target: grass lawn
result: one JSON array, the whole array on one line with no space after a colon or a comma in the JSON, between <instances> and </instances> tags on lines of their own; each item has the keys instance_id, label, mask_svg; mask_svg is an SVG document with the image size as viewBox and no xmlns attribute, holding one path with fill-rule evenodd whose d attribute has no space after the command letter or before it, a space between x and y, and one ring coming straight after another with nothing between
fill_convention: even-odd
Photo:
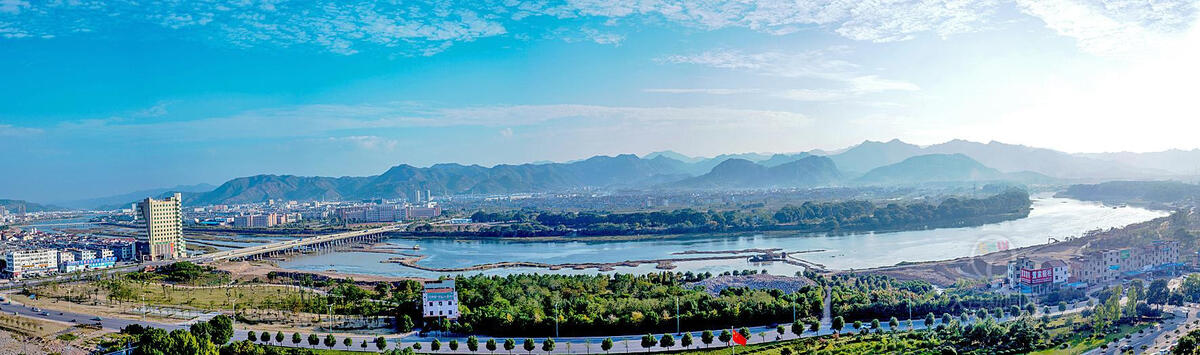
<instances>
[{"instance_id":1,"label":"grass lawn","mask_svg":"<svg viewBox=\"0 0 1200 355\"><path fill-rule=\"evenodd\" d=\"M1068 340L1068 347L1064 349L1063 348L1047 349L1031 353L1031 355L1063 355L1080 354L1100 347L1100 346L1122 338L1127 335L1131 335L1149 327L1149 324L1140 324L1135 326L1127 325L1122 325L1117 332L1110 334L1104 338L1100 339L1093 338L1089 336L1074 336ZM1056 331L1063 332L1069 332L1069 327L1063 326L1048 329L1053 337Z\"/></svg>"},{"instance_id":2,"label":"grass lawn","mask_svg":"<svg viewBox=\"0 0 1200 355\"><path fill-rule=\"evenodd\" d=\"M263 305L284 300L313 296L312 292L298 290L294 287L279 285L241 285L229 287L197 287L175 286L163 283L122 280L106 280L94 282L49 285L36 287L33 291L41 298L50 298L70 300L76 303L89 304L106 304L121 303L141 305L143 301L149 305L177 307L206 310L229 310L236 304L243 306L252 305Z\"/></svg>"},{"instance_id":3,"label":"grass lawn","mask_svg":"<svg viewBox=\"0 0 1200 355\"><path fill-rule=\"evenodd\" d=\"M802 354L832 355L837 354L859 354L908 353L925 354L940 348L940 344L919 339L912 339L905 337L905 332L893 335L888 334L878 335L844 335L836 338L829 336L825 336L817 338L806 338L774 343L760 344L753 344L743 347L737 347L737 355L780 355L783 348L790 348L793 354L797 355ZM727 347L676 352L677 354L700 355L731 355L733 351Z\"/></svg>"}]
</instances>

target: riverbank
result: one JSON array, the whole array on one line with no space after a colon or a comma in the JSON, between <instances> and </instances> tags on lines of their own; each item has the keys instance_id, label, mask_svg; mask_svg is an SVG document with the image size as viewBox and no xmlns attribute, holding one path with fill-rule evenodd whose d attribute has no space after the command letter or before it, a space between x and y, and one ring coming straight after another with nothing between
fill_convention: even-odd
<instances>
[{"instance_id":1,"label":"riverbank","mask_svg":"<svg viewBox=\"0 0 1200 355\"><path fill-rule=\"evenodd\" d=\"M544 236L525 236L519 237L478 235L460 231L450 232L416 232L412 231L390 232L390 236L407 239L451 240L476 241L535 242L610 242L694 238L700 235L711 238L724 238L751 235L791 235L799 233L812 235L835 236L869 233L887 233L935 230L939 229L973 227L1027 218L1033 207L1020 212L971 217L949 221L901 225L888 228L840 227L783 224L728 231L701 231L685 233L647 233L600 235L566 235Z\"/></svg>"},{"instance_id":2,"label":"riverbank","mask_svg":"<svg viewBox=\"0 0 1200 355\"><path fill-rule=\"evenodd\" d=\"M750 252L746 250L732 250L730 251L717 251L705 252L701 254L733 254L731 255L695 257L687 257L639 260L628 260L617 262L590 262L553 264L525 261L509 261L474 265L462 267L454 267L444 268L423 266L418 263L426 256L415 256L393 257L380 262L393 263L419 270L443 273L449 273L479 271L504 268L540 268L552 271L565 269L580 270L594 269L601 272L614 271L616 267L628 267L635 268L643 264L655 265L656 270L671 270L676 268L676 263L687 262L731 260L752 258L741 254ZM789 260L785 257L776 257L765 261L794 262L797 266L801 263ZM765 250L758 255L774 255L777 250ZM793 253L780 251L780 255L788 255ZM805 265L809 268L817 267L813 265ZM820 269L816 271L826 271Z\"/></svg>"},{"instance_id":3,"label":"riverbank","mask_svg":"<svg viewBox=\"0 0 1200 355\"><path fill-rule=\"evenodd\" d=\"M1200 230L1200 215L1193 212L1181 212L1180 216L1168 216L1126 226L1087 234L1080 237L1048 243L992 252L976 256L962 257L947 260L907 263L899 265L853 270L843 270L838 272L852 272L881 274L903 280L919 279L943 286L950 285L962 279L988 279L1005 274L1007 262L1021 256L1037 259L1050 259L1065 260L1075 256L1080 256L1088 252L1116 247L1129 247L1152 241L1143 237L1145 235L1165 235L1161 231L1178 230Z\"/></svg>"},{"instance_id":4,"label":"riverbank","mask_svg":"<svg viewBox=\"0 0 1200 355\"><path fill-rule=\"evenodd\" d=\"M225 261L215 265L217 270L229 272L232 277L245 281L250 281L256 278L261 280L267 279L269 273L301 273L312 274L337 279L351 279L364 282L390 282L410 280L423 281L429 281L434 279L418 277L397 277L337 272L338 271L319 271L288 269L277 266L274 262L264 261Z\"/></svg>"},{"instance_id":5,"label":"riverbank","mask_svg":"<svg viewBox=\"0 0 1200 355\"><path fill-rule=\"evenodd\" d=\"M654 261L713 253L729 254L734 251L743 251L742 258L701 261L673 261L674 271L719 273L746 270L765 270L774 275L792 275L804 268L838 270L896 269L968 258L990 252L1045 244L1049 241L1077 238L1091 230L1117 228L1161 217L1163 213L1133 207L1114 209L1094 203L1066 199L1038 198L1029 217L973 227L933 229L901 232L831 233L795 233L789 232L690 234L636 238L629 237L534 241L539 238L497 239L493 238L397 237L383 243L388 247L420 246L419 252L387 253L339 248L332 252L300 255L279 260L278 267L300 272L337 271L349 274L433 278L461 273L499 275L528 273L588 274L598 268L579 270L572 268L575 264L601 264L616 265L613 271L623 273L657 273L657 263L642 263L634 267L620 266L624 261ZM750 252L768 250L804 251L788 256L791 262L755 263L749 260ZM426 255L418 264L425 269L412 268L399 264L380 264L388 257ZM954 270L942 270L941 274L950 282L964 274ZM482 270L464 271L460 269L489 264ZM935 278L930 281L939 284L947 283ZM552 265L564 265L552 270Z\"/></svg>"}]
</instances>

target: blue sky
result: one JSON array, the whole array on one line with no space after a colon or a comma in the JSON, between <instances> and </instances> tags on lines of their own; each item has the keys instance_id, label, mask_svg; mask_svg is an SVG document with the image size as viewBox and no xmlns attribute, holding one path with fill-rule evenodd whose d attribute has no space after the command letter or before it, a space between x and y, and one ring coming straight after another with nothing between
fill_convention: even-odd
<instances>
[{"instance_id":1,"label":"blue sky","mask_svg":"<svg viewBox=\"0 0 1200 355\"><path fill-rule=\"evenodd\" d=\"M1200 55L1196 1L1072 0L812 1L506 1L367 3L312 1L54 1L0 0L0 167L0 197L52 201L120 193L138 189L205 182L216 184L233 177L265 173L342 176L376 174L402 162L422 166L440 162L490 164L575 159L598 154L645 153L668 149L694 155L746 152L791 152L844 147L865 140L899 139L925 145L956 138L1025 144L1073 152L1148 151L1197 148L1194 89Z\"/></svg>"}]
</instances>

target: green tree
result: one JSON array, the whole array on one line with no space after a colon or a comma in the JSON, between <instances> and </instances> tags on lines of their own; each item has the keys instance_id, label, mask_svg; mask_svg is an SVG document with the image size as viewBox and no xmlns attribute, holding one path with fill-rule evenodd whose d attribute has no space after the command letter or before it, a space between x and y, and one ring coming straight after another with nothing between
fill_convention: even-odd
<instances>
[{"instance_id":1,"label":"green tree","mask_svg":"<svg viewBox=\"0 0 1200 355\"><path fill-rule=\"evenodd\" d=\"M953 319L953 317L948 313L943 313L941 320L942 324L948 326Z\"/></svg>"},{"instance_id":2,"label":"green tree","mask_svg":"<svg viewBox=\"0 0 1200 355\"><path fill-rule=\"evenodd\" d=\"M449 343L449 347L451 351L457 351L459 344L457 340L458 339L451 339Z\"/></svg>"},{"instance_id":3,"label":"green tree","mask_svg":"<svg viewBox=\"0 0 1200 355\"><path fill-rule=\"evenodd\" d=\"M169 346L167 352L169 354L201 354L202 350L201 345L193 334L188 331L182 330L172 330L168 336L169 342L167 343Z\"/></svg>"},{"instance_id":4,"label":"green tree","mask_svg":"<svg viewBox=\"0 0 1200 355\"><path fill-rule=\"evenodd\" d=\"M675 345L675 341L674 337L670 334L664 334L659 340L659 346L663 348L669 348Z\"/></svg>"},{"instance_id":5,"label":"green tree","mask_svg":"<svg viewBox=\"0 0 1200 355\"><path fill-rule=\"evenodd\" d=\"M247 339L251 342L257 342L258 337L255 331L252 330L247 332ZM195 333L194 330L193 333Z\"/></svg>"},{"instance_id":6,"label":"green tree","mask_svg":"<svg viewBox=\"0 0 1200 355\"><path fill-rule=\"evenodd\" d=\"M1145 298L1147 303L1155 305L1162 305L1167 303L1169 295L1169 291L1167 287L1167 281L1164 279L1157 279L1152 281L1147 289Z\"/></svg>"},{"instance_id":7,"label":"green tree","mask_svg":"<svg viewBox=\"0 0 1200 355\"><path fill-rule=\"evenodd\" d=\"M324 338L324 342L323 342L326 347L331 348L337 344L336 338L331 334L329 334Z\"/></svg>"},{"instance_id":8,"label":"green tree","mask_svg":"<svg viewBox=\"0 0 1200 355\"><path fill-rule=\"evenodd\" d=\"M515 350L515 340L510 338L506 339L505 338L503 345L504 349L510 353L514 348Z\"/></svg>"},{"instance_id":9,"label":"green tree","mask_svg":"<svg viewBox=\"0 0 1200 355\"><path fill-rule=\"evenodd\" d=\"M681 347L682 345L685 349L690 348L690 347L693 343L693 338L692 333L688 332L687 332L685 333L684 333L680 341Z\"/></svg>"},{"instance_id":10,"label":"green tree","mask_svg":"<svg viewBox=\"0 0 1200 355\"><path fill-rule=\"evenodd\" d=\"M738 329L738 333L742 335L744 338L749 339L750 337L750 332L748 328L746 327L742 327Z\"/></svg>"},{"instance_id":11,"label":"green tree","mask_svg":"<svg viewBox=\"0 0 1200 355\"><path fill-rule=\"evenodd\" d=\"M408 315L400 315L397 320L397 330L402 333L406 333L412 331L414 327L414 323Z\"/></svg>"},{"instance_id":12,"label":"green tree","mask_svg":"<svg viewBox=\"0 0 1200 355\"><path fill-rule=\"evenodd\" d=\"M881 322L876 318L877 319L872 319L871 324L871 328L875 330L877 330L881 328Z\"/></svg>"},{"instance_id":13,"label":"green tree","mask_svg":"<svg viewBox=\"0 0 1200 355\"><path fill-rule=\"evenodd\" d=\"M431 351L435 352L440 350L441 346L441 341L435 338L431 341L430 346Z\"/></svg>"},{"instance_id":14,"label":"green tree","mask_svg":"<svg viewBox=\"0 0 1200 355\"><path fill-rule=\"evenodd\" d=\"M714 335L712 331L710 330L706 330L701 333L701 341L707 348L712 343L714 339Z\"/></svg>"},{"instance_id":15,"label":"green tree","mask_svg":"<svg viewBox=\"0 0 1200 355\"><path fill-rule=\"evenodd\" d=\"M478 351L479 346L479 342L476 336L472 335L468 337L467 342L467 347L469 351L474 352Z\"/></svg>"},{"instance_id":16,"label":"green tree","mask_svg":"<svg viewBox=\"0 0 1200 355\"><path fill-rule=\"evenodd\" d=\"M651 334L645 334L641 339L641 346L647 350L653 347L657 344L657 339Z\"/></svg>"},{"instance_id":17,"label":"green tree","mask_svg":"<svg viewBox=\"0 0 1200 355\"><path fill-rule=\"evenodd\" d=\"M485 347L490 353L494 353L495 350L497 350L497 343L495 339L493 338L489 338L485 344Z\"/></svg>"},{"instance_id":18,"label":"green tree","mask_svg":"<svg viewBox=\"0 0 1200 355\"><path fill-rule=\"evenodd\" d=\"M732 339L732 335L730 331L728 330L722 330L718 337L719 340L723 343L729 344Z\"/></svg>"},{"instance_id":19,"label":"green tree","mask_svg":"<svg viewBox=\"0 0 1200 355\"><path fill-rule=\"evenodd\" d=\"M320 343L320 341L319 337L315 334L310 334L307 339L307 341L310 346L310 347L314 347Z\"/></svg>"},{"instance_id":20,"label":"green tree","mask_svg":"<svg viewBox=\"0 0 1200 355\"><path fill-rule=\"evenodd\" d=\"M536 345L533 339L529 338L526 338L523 343L523 347L527 352L532 353L532 351L536 349Z\"/></svg>"},{"instance_id":21,"label":"green tree","mask_svg":"<svg viewBox=\"0 0 1200 355\"><path fill-rule=\"evenodd\" d=\"M810 323L808 329L809 327L809 330L815 333L819 331L820 327L820 323L815 321L811 323Z\"/></svg>"},{"instance_id":22,"label":"green tree","mask_svg":"<svg viewBox=\"0 0 1200 355\"><path fill-rule=\"evenodd\" d=\"M852 327L855 329L861 329L863 324L861 321L860 321L857 320L852 323Z\"/></svg>"},{"instance_id":23,"label":"green tree","mask_svg":"<svg viewBox=\"0 0 1200 355\"><path fill-rule=\"evenodd\" d=\"M840 330L844 327L845 323L844 319L840 316L836 316L832 318L831 328L836 332L840 332Z\"/></svg>"},{"instance_id":24,"label":"green tree","mask_svg":"<svg viewBox=\"0 0 1200 355\"><path fill-rule=\"evenodd\" d=\"M543 341L542 348L542 350L548 353L554 350L555 346L555 341L552 339L548 338Z\"/></svg>"},{"instance_id":25,"label":"green tree","mask_svg":"<svg viewBox=\"0 0 1200 355\"><path fill-rule=\"evenodd\" d=\"M387 347L387 342L385 338L381 336L379 336L374 339L374 343L377 349L381 351Z\"/></svg>"},{"instance_id":26,"label":"green tree","mask_svg":"<svg viewBox=\"0 0 1200 355\"><path fill-rule=\"evenodd\" d=\"M612 349L614 344L612 339L610 338L605 338L604 340L603 338L601 345L601 349L607 353Z\"/></svg>"},{"instance_id":27,"label":"green tree","mask_svg":"<svg viewBox=\"0 0 1200 355\"><path fill-rule=\"evenodd\" d=\"M934 323L935 323L935 318L934 314L931 312L926 315L926 316L924 320L924 326L927 328L932 328Z\"/></svg>"},{"instance_id":28,"label":"green tree","mask_svg":"<svg viewBox=\"0 0 1200 355\"><path fill-rule=\"evenodd\" d=\"M292 343L297 346L301 343L302 339L301 335L297 332L294 332L292 336Z\"/></svg>"},{"instance_id":29,"label":"green tree","mask_svg":"<svg viewBox=\"0 0 1200 355\"><path fill-rule=\"evenodd\" d=\"M217 345L222 345L227 343L232 338L234 333L233 326L233 319L227 316L222 314L214 317L207 322L211 327L211 332L209 333L209 337L212 342Z\"/></svg>"},{"instance_id":30,"label":"green tree","mask_svg":"<svg viewBox=\"0 0 1200 355\"><path fill-rule=\"evenodd\" d=\"M281 330L276 332L278 333L275 334L275 342L279 344L282 344L284 340L285 337Z\"/></svg>"},{"instance_id":31,"label":"green tree","mask_svg":"<svg viewBox=\"0 0 1200 355\"><path fill-rule=\"evenodd\" d=\"M891 317L888 322L889 326L889 329L894 332L898 330L899 324L899 320L895 317Z\"/></svg>"},{"instance_id":32,"label":"green tree","mask_svg":"<svg viewBox=\"0 0 1200 355\"><path fill-rule=\"evenodd\" d=\"M350 348L353 344L353 339L352 339L349 337L348 337L343 340L343 345L348 348Z\"/></svg>"},{"instance_id":33,"label":"green tree","mask_svg":"<svg viewBox=\"0 0 1200 355\"><path fill-rule=\"evenodd\" d=\"M193 323L195 324L190 325L189 330L192 335L199 341L212 342L212 336L215 332L210 323L206 322ZM251 341L257 341L256 339Z\"/></svg>"}]
</instances>

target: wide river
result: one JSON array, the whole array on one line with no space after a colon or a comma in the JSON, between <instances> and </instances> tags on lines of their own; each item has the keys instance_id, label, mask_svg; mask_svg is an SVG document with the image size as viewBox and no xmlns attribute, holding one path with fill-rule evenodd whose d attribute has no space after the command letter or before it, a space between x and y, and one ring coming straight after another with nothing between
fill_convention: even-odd
<instances>
[{"instance_id":1,"label":"wide river","mask_svg":"<svg viewBox=\"0 0 1200 355\"><path fill-rule=\"evenodd\" d=\"M897 232L830 235L823 233L784 233L729 235L702 235L657 240L532 242L484 240L422 239L395 238L387 242L394 246L421 246L415 253L427 256L419 265L437 268L450 268L505 261L525 261L552 264L588 262L610 262L695 257L704 255L674 255L683 251L718 251L757 248L780 248L787 251L823 250L799 255L802 259L834 269L864 268L893 265L903 261L933 261L981 254L1005 248L1014 248L1047 243L1052 238L1077 237L1089 230L1123 226L1164 216L1165 212L1129 207L1115 208L1096 203L1060 198L1040 197L1034 199L1032 212L1027 218L973 227ZM438 277L440 273L413 269L397 264L380 262L395 255L364 252L334 252L325 254L301 256L279 263L280 267L299 270L397 276ZM739 260L677 262L675 271L714 272L748 269L767 270L772 274L790 275L804 268L779 262L762 264ZM470 272L501 275L516 273L597 273L596 269L582 270L549 270L538 268L507 268ZM641 273L658 271L652 263L636 267L616 267L614 272Z\"/></svg>"}]
</instances>

